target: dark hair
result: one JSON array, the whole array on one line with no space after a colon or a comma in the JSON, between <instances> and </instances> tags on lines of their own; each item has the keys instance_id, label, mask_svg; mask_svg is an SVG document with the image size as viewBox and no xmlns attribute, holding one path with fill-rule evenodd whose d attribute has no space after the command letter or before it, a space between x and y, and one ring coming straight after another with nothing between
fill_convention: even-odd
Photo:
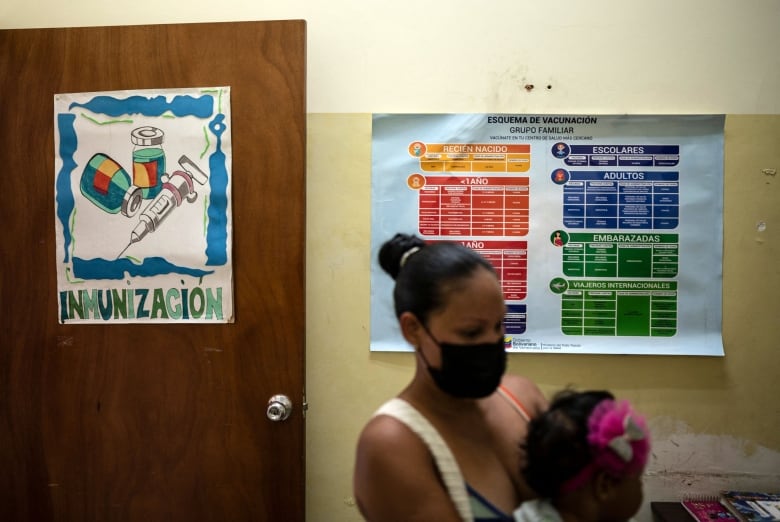
<instances>
[{"instance_id":1,"label":"dark hair","mask_svg":"<svg viewBox=\"0 0 780 522\"><path fill-rule=\"evenodd\" d=\"M526 464L522 472L525 479L530 487L543 498L551 498L555 496L564 482L573 477L592 461L590 446L587 439L588 433L588 418L598 403L606 399L615 399L611 393L603 390L578 392L567 389L556 393L547 411L531 420L524 445L526 453Z\"/></svg>"},{"instance_id":2,"label":"dark hair","mask_svg":"<svg viewBox=\"0 0 780 522\"><path fill-rule=\"evenodd\" d=\"M461 280L469 276L480 267L495 273L493 266L484 258L473 250L459 243L446 241L427 243L417 236L399 233L383 244L378 253L378 260L381 267L395 280L394 299L395 313L398 318L404 311L410 311L425 325L430 313L444 306L447 292L452 289Z\"/></svg>"}]
</instances>

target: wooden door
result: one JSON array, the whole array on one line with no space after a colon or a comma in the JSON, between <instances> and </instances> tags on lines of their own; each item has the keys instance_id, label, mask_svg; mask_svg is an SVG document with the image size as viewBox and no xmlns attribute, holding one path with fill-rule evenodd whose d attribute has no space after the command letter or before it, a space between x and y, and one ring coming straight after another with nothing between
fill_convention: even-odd
<instances>
[{"instance_id":1,"label":"wooden door","mask_svg":"<svg viewBox=\"0 0 780 522\"><path fill-rule=\"evenodd\" d=\"M0 30L0 184L6 197L0 206L4 232L0 269L0 521L302 521L304 517L304 413L305 21L258 22L16 30ZM57 93L219 86L232 87L232 175L234 324L58 324L57 283L55 274L53 96ZM269 398L278 392L292 398L293 412L288 420L274 424L265 416Z\"/></svg>"}]
</instances>

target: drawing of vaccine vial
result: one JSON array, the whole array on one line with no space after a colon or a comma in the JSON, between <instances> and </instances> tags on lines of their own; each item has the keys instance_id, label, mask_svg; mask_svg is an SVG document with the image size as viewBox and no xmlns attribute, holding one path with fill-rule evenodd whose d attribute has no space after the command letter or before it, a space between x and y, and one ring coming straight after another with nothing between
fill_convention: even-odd
<instances>
[{"instance_id":1,"label":"drawing of vaccine vial","mask_svg":"<svg viewBox=\"0 0 780 522\"><path fill-rule=\"evenodd\" d=\"M130 176L117 162L107 155L102 153L97 153L88 161L83 171L80 183L80 187L82 194L99 208L108 213L115 214L121 212L128 217L135 212L141 201L136 202L133 209L127 208L129 200L126 195L132 193L132 188Z\"/></svg>"},{"instance_id":2,"label":"drawing of vaccine vial","mask_svg":"<svg viewBox=\"0 0 780 522\"><path fill-rule=\"evenodd\" d=\"M151 126L144 126L134 129L131 133L131 140L134 146L132 155L133 163L133 184L141 189L144 199L154 198L160 191L163 185L162 177L165 173L165 154L162 146L164 134L162 130Z\"/></svg>"}]
</instances>

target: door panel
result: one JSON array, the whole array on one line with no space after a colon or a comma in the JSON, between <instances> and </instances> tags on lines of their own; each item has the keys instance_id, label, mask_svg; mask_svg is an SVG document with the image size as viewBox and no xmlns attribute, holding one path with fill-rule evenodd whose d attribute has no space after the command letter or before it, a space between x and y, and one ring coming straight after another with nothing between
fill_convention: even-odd
<instances>
[{"instance_id":1,"label":"door panel","mask_svg":"<svg viewBox=\"0 0 780 522\"><path fill-rule=\"evenodd\" d=\"M15 30L0 30L0 153L5 200L0 207L0 219L6 228L0 262L0 520L148 521L153 520L303 521L304 517L304 393L305 79L305 21L289 21ZM55 93L230 85L232 104L232 175L234 324L112 324L100 325L58 324L55 275L53 97ZM277 424L265 418L268 399L279 392L292 398L293 414Z\"/></svg>"}]
</instances>

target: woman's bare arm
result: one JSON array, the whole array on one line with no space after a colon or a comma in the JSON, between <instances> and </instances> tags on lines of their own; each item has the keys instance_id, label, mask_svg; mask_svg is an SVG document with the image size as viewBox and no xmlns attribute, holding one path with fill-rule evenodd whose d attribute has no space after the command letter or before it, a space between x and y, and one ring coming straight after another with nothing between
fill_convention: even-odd
<instances>
[{"instance_id":1,"label":"woman's bare arm","mask_svg":"<svg viewBox=\"0 0 780 522\"><path fill-rule=\"evenodd\" d=\"M387 416L377 416L368 423L361 434L358 442L353 487L358 507L366 520L372 522L406 522L419 521L456 522L461 520L437 472L434 460L427 447L419 437L399 421Z\"/></svg>"}]
</instances>

